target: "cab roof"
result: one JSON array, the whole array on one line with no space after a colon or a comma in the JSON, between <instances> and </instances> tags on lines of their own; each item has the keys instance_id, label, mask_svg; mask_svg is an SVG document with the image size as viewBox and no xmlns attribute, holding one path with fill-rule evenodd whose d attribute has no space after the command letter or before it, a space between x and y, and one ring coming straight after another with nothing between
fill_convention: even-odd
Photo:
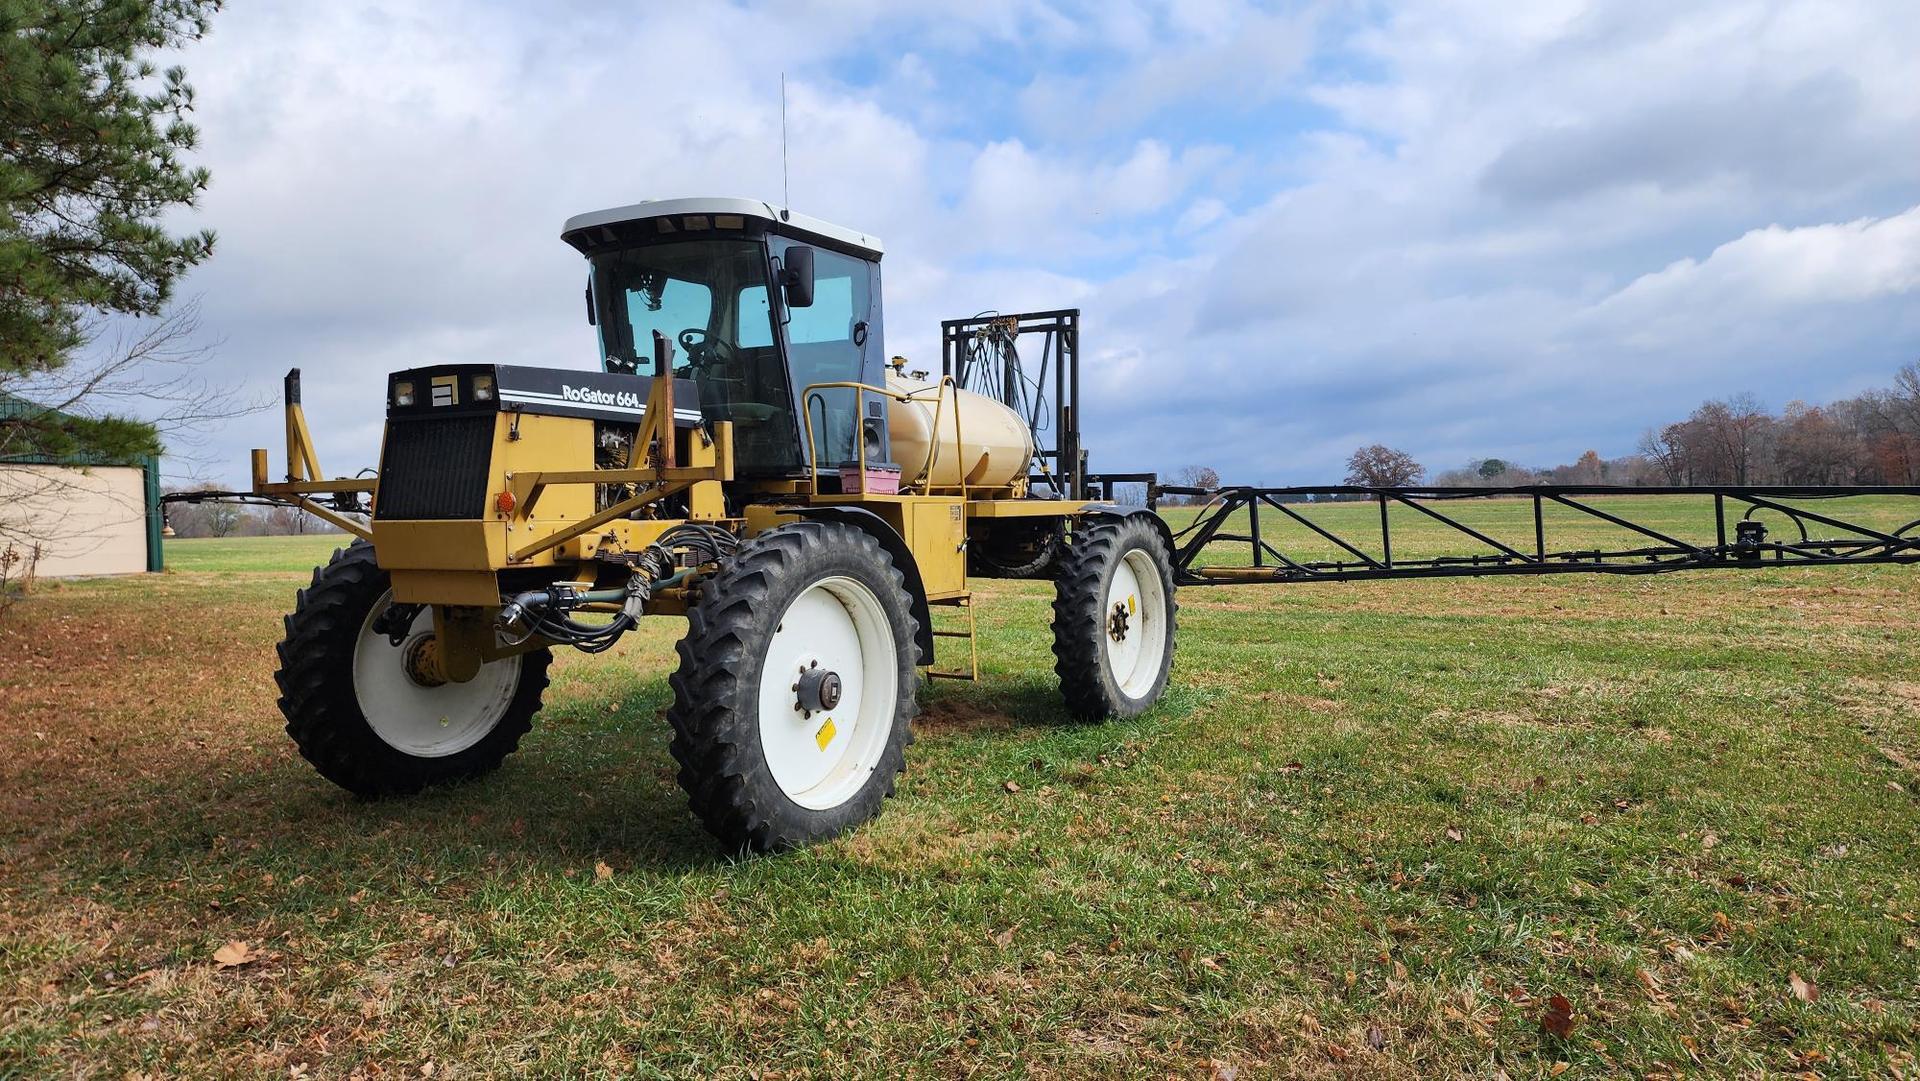
<instances>
[{"instance_id":1,"label":"cab roof","mask_svg":"<svg viewBox=\"0 0 1920 1081\"><path fill-rule=\"evenodd\" d=\"M635 224L659 219L661 233L679 233L691 226L700 230L729 228L718 219L741 219L731 227L743 228L751 221L756 233L766 231L879 260L884 249L878 238L764 202L733 197L699 197L648 201L570 216L563 227L561 238L584 253L630 234Z\"/></svg>"}]
</instances>

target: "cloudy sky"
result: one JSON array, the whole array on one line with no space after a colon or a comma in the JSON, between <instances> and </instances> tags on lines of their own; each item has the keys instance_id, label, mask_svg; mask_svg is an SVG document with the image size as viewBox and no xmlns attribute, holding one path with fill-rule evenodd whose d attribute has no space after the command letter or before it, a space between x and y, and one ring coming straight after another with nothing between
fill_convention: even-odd
<instances>
[{"instance_id":1,"label":"cloudy sky","mask_svg":"<svg viewBox=\"0 0 1920 1081\"><path fill-rule=\"evenodd\" d=\"M288 366L306 370L306 404L330 473L375 462L385 371L431 363L489 361L592 368L596 350L579 301L585 265L557 236L569 214L651 198L704 194L781 198L779 74L787 74L793 206L884 238L888 350L937 364L937 321L978 311L1082 307L1088 439L1097 469L1170 469L1205 462L1236 483L1336 482L1352 447L1379 440L1408 449L1435 470L1489 454L1539 464L1629 453L1640 430L1711 397L1750 390L1769 405L1830 399L1881 384L1920 353L1920 6L1909 2L1566 2L1386 4L975 0L935 15L877 0L761 5L278 2L233 4L186 55L213 186L193 221L218 230L219 249L183 290L202 296L216 379L271 394ZM273 412L216 431L180 471L237 483L248 446L281 446Z\"/></svg>"}]
</instances>

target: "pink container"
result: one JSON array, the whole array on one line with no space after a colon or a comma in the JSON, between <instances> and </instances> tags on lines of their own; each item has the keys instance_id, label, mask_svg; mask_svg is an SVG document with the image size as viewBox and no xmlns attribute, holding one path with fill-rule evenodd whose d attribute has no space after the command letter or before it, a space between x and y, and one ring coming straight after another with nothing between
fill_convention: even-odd
<instances>
[{"instance_id":1,"label":"pink container","mask_svg":"<svg viewBox=\"0 0 1920 1081\"><path fill-rule=\"evenodd\" d=\"M899 491L901 471L895 466L869 464L863 474L858 464L845 464L840 467L841 490L845 494L897 495Z\"/></svg>"}]
</instances>

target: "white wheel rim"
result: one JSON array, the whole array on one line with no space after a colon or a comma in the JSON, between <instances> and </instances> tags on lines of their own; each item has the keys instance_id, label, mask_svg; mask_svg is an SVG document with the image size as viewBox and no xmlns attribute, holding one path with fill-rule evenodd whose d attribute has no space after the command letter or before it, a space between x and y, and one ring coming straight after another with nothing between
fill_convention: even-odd
<instances>
[{"instance_id":1,"label":"white wheel rim","mask_svg":"<svg viewBox=\"0 0 1920 1081\"><path fill-rule=\"evenodd\" d=\"M768 645L759 689L759 727L763 756L776 783L792 802L812 810L828 810L848 801L863 788L887 747L898 700L897 649L890 623L875 593L856 579L835 576L812 583L786 608ZM832 709L803 710L796 684L807 670L833 671L840 679L840 699Z\"/></svg>"},{"instance_id":2,"label":"white wheel rim","mask_svg":"<svg viewBox=\"0 0 1920 1081\"><path fill-rule=\"evenodd\" d=\"M1166 648L1166 593L1156 563L1147 551L1135 549L1126 552L1114 569L1102 614L1102 637L1106 645L1110 672L1120 691L1131 700L1147 696L1158 679Z\"/></svg>"},{"instance_id":3,"label":"white wheel rim","mask_svg":"<svg viewBox=\"0 0 1920 1081\"><path fill-rule=\"evenodd\" d=\"M493 731L510 706L519 682L521 659L518 655L482 665L474 679L463 683L450 682L437 686L422 686L407 674L406 659L409 645L433 632L432 609L423 607L413 621L408 635L398 647L372 625L391 604L391 591L376 602L362 626L355 649L353 667L354 691L363 716L376 735L393 749L415 757L432 758L451 756L474 746Z\"/></svg>"}]
</instances>

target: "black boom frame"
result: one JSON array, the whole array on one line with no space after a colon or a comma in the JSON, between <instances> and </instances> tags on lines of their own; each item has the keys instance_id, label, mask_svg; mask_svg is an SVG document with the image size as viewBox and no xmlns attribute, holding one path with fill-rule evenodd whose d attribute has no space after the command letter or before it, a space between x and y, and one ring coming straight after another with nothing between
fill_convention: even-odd
<instances>
[{"instance_id":1,"label":"black boom frame","mask_svg":"<svg viewBox=\"0 0 1920 1081\"><path fill-rule=\"evenodd\" d=\"M1920 527L1920 487L1836 486L1690 486L1538 485L1511 487L1414 488L1340 485L1311 487L1160 487L1158 494L1205 501L1194 521L1175 534L1174 562L1177 581L1188 585L1571 573L1651 574L1696 569L1920 563L1920 538L1908 535ZM1605 509L1582 500L1589 496L1683 495L1712 499L1715 540L1696 544L1632 518L1632 508L1613 502ZM1460 555L1395 558L1390 508L1404 506L1487 550ZM1459 501L1502 498L1531 501L1532 544L1516 545L1499 540L1440 508ZM1791 504L1853 496L1915 497L1914 519L1889 532L1861 522ZM1626 547L1550 548L1546 510L1557 507L1645 538L1648 543ZM1370 502L1378 505L1378 534L1344 536L1302 512L1302 504L1317 506L1329 501ZM1337 559L1295 558L1274 545L1262 515L1277 515L1310 531L1344 553ZM1209 564L1204 557L1210 546L1245 544L1251 565ZM1793 533L1785 539L1770 539L1761 511L1783 516ZM1744 507L1730 522L1729 503Z\"/></svg>"},{"instance_id":2,"label":"black boom frame","mask_svg":"<svg viewBox=\"0 0 1920 1081\"><path fill-rule=\"evenodd\" d=\"M994 312L942 322L942 373L961 387L999 399L1027 419L1036 448L1029 486L1037 498L1114 500L1119 484L1141 485L1149 508L1169 496L1203 503L1195 519L1175 534L1174 564L1177 582L1190 585L1573 573L1646 574L1717 568L1919 563L1920 486L1689 486L1535 485L1511 487L1232 486L1215 489L1160 485L1153 473L1091 473L1080 433L1080 312L1078 308L1005 315ZM1689 541L1634 517L1643 505L1615 501L1603 507L1584 501L1592 497L1686 495L1712 500L1713 541ZM1503 541L1448 512L1461 500L1521 499L1531 503L1531 544ZM1404 506L1480 550L1456 555L1396 557L1391 509ZM1851 496L1914 497L1913 519L1889 533L1857 520L1794 505ZM1548 509L1622 529L1645 543L1567 548L1549 546ZM1371 502L1378 506L1378 533L1343 535L1302 510L1328 501ZM1263 520L1275 515L1310 532L1342 554L1336 558L1315 558L1284 552ZM1245 545L1251 564L1208 563L1207 556L1236 543ZM1785 518L1784 539L1771 539L1762 512Z\"/></svg>"}]
</instances>

